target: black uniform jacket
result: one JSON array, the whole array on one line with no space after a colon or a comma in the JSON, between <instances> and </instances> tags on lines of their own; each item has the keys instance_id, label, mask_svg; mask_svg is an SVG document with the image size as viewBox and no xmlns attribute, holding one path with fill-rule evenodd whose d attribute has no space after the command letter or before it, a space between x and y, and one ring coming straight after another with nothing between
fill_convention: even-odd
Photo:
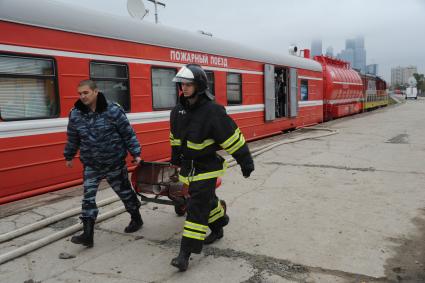
<instances>
[{"instance_id":1,"label":"black uniform jacket","mask_svg":"<svg viewBox=\"0 0 425 283\"><path fill-rule=\"evenodd\" d=\"M198 95L198 101L194 105L189 105L187 99L182 95L179 100L180 101L171 112L170 119L170 141L172 148L172 163L181 167L180 174L180 180L185 183L218 177L223 174L226 166L224 159L215 152L223 149L233 156L240 165L253 164L252 158L244 137L240 130L230 116L228 116L224 107L210 100L206 95L202 93Z\"/></svg>"}]
</instances>

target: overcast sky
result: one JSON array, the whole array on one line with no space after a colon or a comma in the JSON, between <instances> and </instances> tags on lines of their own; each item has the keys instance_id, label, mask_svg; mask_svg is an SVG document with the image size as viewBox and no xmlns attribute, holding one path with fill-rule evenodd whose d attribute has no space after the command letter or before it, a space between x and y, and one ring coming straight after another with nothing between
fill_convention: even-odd
<instances>
[{"instance_id":1,"label":"overcast sky","mask_svg":"<svg viewBox=\"0 0 425 283\"><path fill-rule=\"evenodd\" d=\"M302 49L311 47L311 40L315 38L323 39L323 53L328 46L333 46L335 56L345 46L345 39L363 35L365 39L365 47L367 54L367 64L379 63L379 74L390 82L390 67L413 65L418 66L418 73L425 73L425 0L306 0L302 1L292 0L264 0L260 1L242 0L159 0L166 4L165 8L158 6L160 24L193 31L203 30L211 33L216 37L279 53L287 53L288 47L291 43L295 43ZM91 8L126 17L129 17L126 6L127 0L55 0L76 5L84 5ZM154 22L154 5L150 1L144 0L145 7L151 11L143 20Z\"/></svg>"}]
</instances>

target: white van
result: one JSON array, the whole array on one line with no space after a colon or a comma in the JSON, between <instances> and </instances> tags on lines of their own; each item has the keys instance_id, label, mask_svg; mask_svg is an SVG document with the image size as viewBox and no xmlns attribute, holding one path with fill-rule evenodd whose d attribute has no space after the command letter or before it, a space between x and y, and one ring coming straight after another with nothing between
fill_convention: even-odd
<instances>
[{"instance_id":1,"label":"white van","mask_svg":"<svg viewBox=\"0 0 425 283\"><path fill-rule=\"evenodd\" d=\"M405 99L412 98L417 99L417 88L415 87L408 87L407 89L406 87L405 94Z\"/></svg>"}]
</instances>

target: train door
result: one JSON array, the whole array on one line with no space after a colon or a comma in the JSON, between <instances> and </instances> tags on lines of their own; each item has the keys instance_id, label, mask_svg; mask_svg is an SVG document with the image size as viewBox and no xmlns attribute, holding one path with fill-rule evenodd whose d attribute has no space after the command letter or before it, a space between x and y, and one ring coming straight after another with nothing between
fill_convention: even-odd
<instances>
[{"instance_id":1,"label":"train door","mask_svg":"<svg viewBox=\"0 0 425 283\"><path fill-rule=\"evenodd\" d=\"M279 67L267 64L265 66L264 78L265 92L265 121L271 121L278 118L289 117L296 117L298 113L298 105L297 96L298 92L297 77L297 70L293 68L289 68Z\"/></svg>"},{"instance_id":2,"label":"train door","mask_svg":"<svg viewBox=\"0 0 425 283\"><path fill-rule=\"evenodd\" d=\"M275 69L274 78L275 78L274 82L275 88L275 106L276 104L275 112L276 118L287 117L289 113L288 104L289 101L288 96L289 91L288 86L288 69L286 68L279 67Z\"/></svg>"},{"instance_id":3,"label":"train door","mask_svg":"<svg viewBox=\"0 0 425 283\"><path fill-rule=\"evenodd\" d=\"M265 64L264 69L264 91L265 117L265 121L272 121L276 119L275 111L276 107L275 102L276 98L275 97L275 69L273 65Z\"/></svg>"},{"instance_id":4,"label":"train door","mask_svg":"<svg viewBox=\"0 0 425 283\"><path fill-rule=\"evenodd\" d=\"M289 79L290 92L289 101L289 114L288 116L292 118L298 116L298 82L297 69L293 68L290 68L289 73L290 74Z\"/></svg>"}]
</instances>

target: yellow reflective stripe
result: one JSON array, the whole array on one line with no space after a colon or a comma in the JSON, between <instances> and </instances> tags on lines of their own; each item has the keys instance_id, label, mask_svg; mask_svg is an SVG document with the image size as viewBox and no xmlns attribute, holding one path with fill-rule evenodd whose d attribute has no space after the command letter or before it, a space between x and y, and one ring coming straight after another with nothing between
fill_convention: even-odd
<instances>
[{"instance_id":1,"label":"yellow reflective stripe","mask_svg":"<svg viewBox=\"0 0 425 283\"><path fill-rule=\"evenodd\" d=\"M183 238L184 237L200 240L203 241L205 238L206 234L203 234L190 231L184 230L183 234Z\"/></svg>"},{"instance_id":2,"label":"yellow reflective stripe","mask_svg":"<svg viewBox=\"0 0 425 283\"><path fill-rule=\"evenodd\" d=\"M195 223L189 221L185 221L184 229L185 228L187 228L197 230L200 232L207 232L208 228L208 226L203 225Z\"/></svg>"},{"instance_id":3,"label":"yellow reflective stripe","mask_svg":"<svg viewBox=\"0 0 425 283\"><path fill-rule=\"evenodd\" d=\"M201 150L210 145L214 144L216 142L212 139L208 139L206 140L205 140L201 143L194 143L190 141L187 141L187 147L196 150Z\"/></svg>"},{"instance_id":4,"label":"yellow reflective stripe","mask_svg":"<svg viewBox=\"0 0 425 283\"><path fill-rule=\"evenodd\" d=\"M209 216L208 223L211 223L224 216L224 209L219 200L217 207L210 212Z\"/></svg>"},{"instance_id":5,"label":"yellow reflective stripe","mask_svg":"<svg viewBox=\"0 0 425 283\"><path fill-rule=\"evenodd\" d=\"M188 178L181 175L179 175L179 181L187 185L189 184L189 182Z\"/></svg>"},{"instance_id":6,"label":"yellow reflective stripe","mask_svg":"<svg viewBox=\"0 0 425 283\"><path fill-rule=\"evenodd\" d=\"M170 142L171 146L181 146L181 140L179 139L175 139L173 134L170 131L169 139L170 137Z\"/></svg>"},{"instance_id":7,"label":"yellow reflective stripe","mask_svg":"<svg viewBox=\"0 0 425 283\"><path fill-rule=\"evenodd\" d=\"M170 140L171 147L172 146L181 146L181 140L177 139L173 139L175 140Z\"/></svg>"},{"instance_id":8,"label":"yellow reflective stripe","mask_svg":"<svg viewBox=\"0 0 425 283\"><path fill-rule=\"evenodd\" d=\"M180 175L179 176L179 181L183 182L183 183L188 185L191 182L203 180L220 177L221 176L225 173L225 169L227 168L227 162L224 169L205 173L203 173L193 176L187 177Z\"/></svg>"},{"instance_id":9,"label":"yellow reflective stripe","mask_svg":"<svg viewBox=\"0 0 425 283\"><path fill-rule=\"evenodd\" d=\"M220 211L221 212L213 216L208 219L208 223L211 223L224 216L224 209L223 209Z\"/></svg>"},{"instance_id":10,"label":"yellow reflective stripe","mask_svg":"<svg viewBox=\"0 0 425 283\"><path fill-rule=\"evenodd\" d=\"M232 154L240 148L245 144L245 140L243 135L241 133L240 140L236 143L230 148L226 150L229 154Z\"/></svg>"},{"instance_id":11,"label":"yellow reflective stripe","mask_svg":"<svg viewBox=\"0 0 425 283\"><path fill-rule=\"evenodd\" d=\"M203 180L220 177L221 176L224 174L226 169L228 165L226 161L224 161L223 164L223 169L215 171L207 172L208 173L203 173L193 176L183 176L179 174L179 181L185 183L183 184L189 185L190 182Z\"/></svg>"},{"instance_id":12,"label":"yellow reflective stripe","mask_svg":"<svg viewBox=\"0 0 425 283\"><path fill-rule=\"evenodd\" d=\"M217 207L210 211L209 217L210 216L211 216L218 212L222 208L221 203L219 200L218 203Z\"/></svg>"},{"instance_id":13,"label":"yellow reflective stripe","mask_svg":"<svg viewBox=\"0 0 425 283\"><path fill-rule=\"evenodd\" d=\"M235 133L225 141L219 145L224 149L228 147L235 142L238 138L240 133L240 129L238 127L235 131Z\"/></svg>"}]
</instances>

